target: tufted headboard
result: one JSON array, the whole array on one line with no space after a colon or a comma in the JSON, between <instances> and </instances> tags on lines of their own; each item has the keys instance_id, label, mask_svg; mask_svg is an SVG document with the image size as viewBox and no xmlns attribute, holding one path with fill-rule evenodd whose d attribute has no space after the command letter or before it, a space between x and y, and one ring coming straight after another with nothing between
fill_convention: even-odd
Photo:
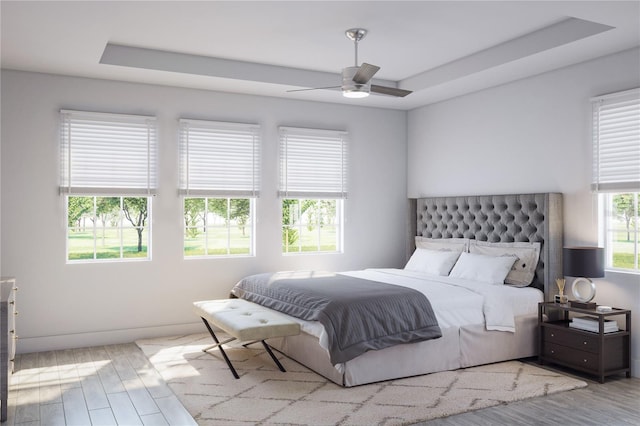
<instances>
[{"instance_id":1,"label":"tufted headboard","mask_svg":"<svg viewBox=\"0 0 640 426\"><path fill-rule=\"evenodd\" d=\"M416 213L412 222L416 228L410 228L411 236L408 246L410 256L415 248L415 236L422 236L432 238L467 238L493 242L541 242L541 250L534 280L531 285L544 291L546 300L552 300L557 291L555 279L563 277L562 268L563 229L562 214L562 193L540 193L536 194L437 197L410 199L411 211Z\"/></svg>"}]
</instances>

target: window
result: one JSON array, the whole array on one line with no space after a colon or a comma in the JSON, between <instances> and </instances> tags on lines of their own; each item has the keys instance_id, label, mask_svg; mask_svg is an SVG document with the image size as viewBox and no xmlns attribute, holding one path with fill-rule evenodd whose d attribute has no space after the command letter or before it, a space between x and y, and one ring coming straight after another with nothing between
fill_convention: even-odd
<instances>
[{"instance_id":1,"label":"window","mask_svg":"<svg viewBox=\"0 0 640 426\"><path fill-rule=\"evenodd\" d=\"M282 253L311 252L336 252L341 246L339 239L340 235L342 214L340 210L342 206L341 200L331 199L282 199L282 205L283 213L282 217L283 225L282 237L283 241Z\"/></svg>"},{"instance_id":2,"label":"window","mask_svg":"<svg viewBox=\"0 0 640 426\"><path fill-rule=\"evenodd\" d=\"M150 197L111 197L67 196L68 220L68 244L67 248L68 260L91 260L148 258L149 232L147 221L149 215Z\"/></svg>"},{"instance_id":3,"label":"window","mask_svg":"<svg viewBox=\"0 0 640 426\"><path fill-rule=\"evenodd\" d=\"M254 255L254 223L255 199L259 196L260 178L260 144L259 129L257 125L181 119L180 123L181 191L183 195L184 229L184 244L183 248L185 257Z\"/></svg>"},{"instance_id":4,"label":"window","mask_svg":"<svg viewBox=\"0 0 640 426\"><path fill-rule=\"evenodd\" d=\"M611 269L639 272L639 211L640 165L640 88L598 97L592 99L593 109L593 190L600 193L600 206L601 238L606 254L606 268Z\"/></svg>"},{"instance_id":5,"label":"window","mask_svg":"<svg viewBox=\"0 0 640 426\"><path fill-rule=\"evenodd\" d=\"M613 269L626 270L640 272L639 264L640 260L639 246L640 228L639 220L640 202L640 193L611 193L601 194L601 202L603 206L604 238L604 244L606 255L606 267Z\"/></svg>"},{"instance_id":6,"label":"window","mask_svg":"<svg viewBox=\"0 0 640 426\"><path fill-rule=\"evenodd\" d=\"M343 245L343 206L347 193L346 185L347 167L347 132L280 127L280 183L279 194L281 198L282 218L282 253L321 252L341 252Z\"/></svg>"},{"instance_id":7,"label":"window","mask_svg":"<svg viewBox=\"0 0 640 426\"><path fill-rule=\"evenodd\" d=\"M67 262L83 261L137 259L150 259L151 196L155 194L157 186L156 165L156 122L154 117L61 110L61 192L65 197L67 224Z\"/></svg>"},{"instance_id":8,"label":"window","mask_svg":"<svg viewBox=\"0 0 640 426\"><path fill-rule=\"evenodd\" d=\"M184 256L247 255L252 255L253 216L253 198L198 198L184 197L185 232L184 243Z\"/></svg>"}]
</instances>

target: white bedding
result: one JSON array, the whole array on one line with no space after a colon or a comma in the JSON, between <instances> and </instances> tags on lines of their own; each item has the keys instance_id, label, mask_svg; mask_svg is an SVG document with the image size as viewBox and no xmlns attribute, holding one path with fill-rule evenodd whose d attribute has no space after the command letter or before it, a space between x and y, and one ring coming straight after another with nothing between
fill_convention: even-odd
<instances>
[{"instance_id":1,"label":"white bedding","mask_svg":"<svg viewBox=\"0 0 640 426\"><path fill-rule=\"evenodd\" d=\"M508 332L515 332L515 316L537 313L537 303L543 301L543 293L539 290L531 287L521 288L491 284L443 276L426 275L418 272L401 269L367 269L355 271L341 272L341 274L380 282L408 287L424 293L430 301L441 328L458 327L475 324L485 325L486 329ZM294 319L300 322L303 331L319 338L321 347L327 348L326 336L323 327L319 322Z\"/></svg>"}]
</instances>

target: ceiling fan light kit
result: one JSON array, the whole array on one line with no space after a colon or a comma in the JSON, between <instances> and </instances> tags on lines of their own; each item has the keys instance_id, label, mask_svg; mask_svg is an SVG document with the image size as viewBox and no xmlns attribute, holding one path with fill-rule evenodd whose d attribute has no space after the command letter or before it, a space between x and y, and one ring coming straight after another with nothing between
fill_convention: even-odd
<instances>
[{"instance_id":1,"label":"ceiling fan light kit","mask_svg":"<svg viewBox=\"0 0 640 426\"><path fill-rule=\"evenodd\" d=\"M348 67L343 69L342 74L342 93L344 97L351 98L363 98L369 96L370 92L371 84L370 80L363 84L355 83L354 78L355 74L359 71L360 67L355 66L353 67Z\"/></svg>"}]
</instances>

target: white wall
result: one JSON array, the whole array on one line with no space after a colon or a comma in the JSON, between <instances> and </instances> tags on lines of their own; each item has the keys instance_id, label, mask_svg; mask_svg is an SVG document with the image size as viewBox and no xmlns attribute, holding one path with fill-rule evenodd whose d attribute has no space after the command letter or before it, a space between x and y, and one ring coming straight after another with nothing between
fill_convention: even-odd
<instances>
[{"instance_id":1,"label":"white wall","mask_svg":"<svg viewBox=\"0 0 640 426\"><path fill-rule=\"evenodd\" d=\"M205 91L11 71L2 71L2 183L1 241L3 274L16 275L19 285L18 352L26 352L128 341L144 336L205 330L191 310L191 301L226 297L233 284L247 274L288 269L324 269L337 271L370 267L400 267L405 257L406 223L406 112L371 108L306 102ZM63 198L58 195L58 110L68 109L154 115L159 119L160 189L153 201L153 260L149 262L86 264L67 265L65 261L65 225ZM181 202L177 194L178 171L177 122L179 117L257 123L262 126L263 146L263 192L257 204L257 254L255 258L183 260ZM346 226L344 254L282 256L277 183L277 129L279 125L347 130L351 135L350 154L349 197L345 206Z\"/></svg>"},{"instance_id":2,"label":"white wall","mask_svg":"<svg viewBox=\"0 0 640 426\"><path fill-rule=\"evenodd\" d=\"M472 195L538 192L562 192L564 196L564 245L594 245L598 244L597 199L590 191L591 167L591 108L589 99L594 96L628 89L640 86L640 50L634 49L410 111L408 118L408 197L451 195ZM632 357L634 376L640 376L640 275L607 272L605 279L597 280L597 303L633 309Z\"/></svg>"}]
</instances>

